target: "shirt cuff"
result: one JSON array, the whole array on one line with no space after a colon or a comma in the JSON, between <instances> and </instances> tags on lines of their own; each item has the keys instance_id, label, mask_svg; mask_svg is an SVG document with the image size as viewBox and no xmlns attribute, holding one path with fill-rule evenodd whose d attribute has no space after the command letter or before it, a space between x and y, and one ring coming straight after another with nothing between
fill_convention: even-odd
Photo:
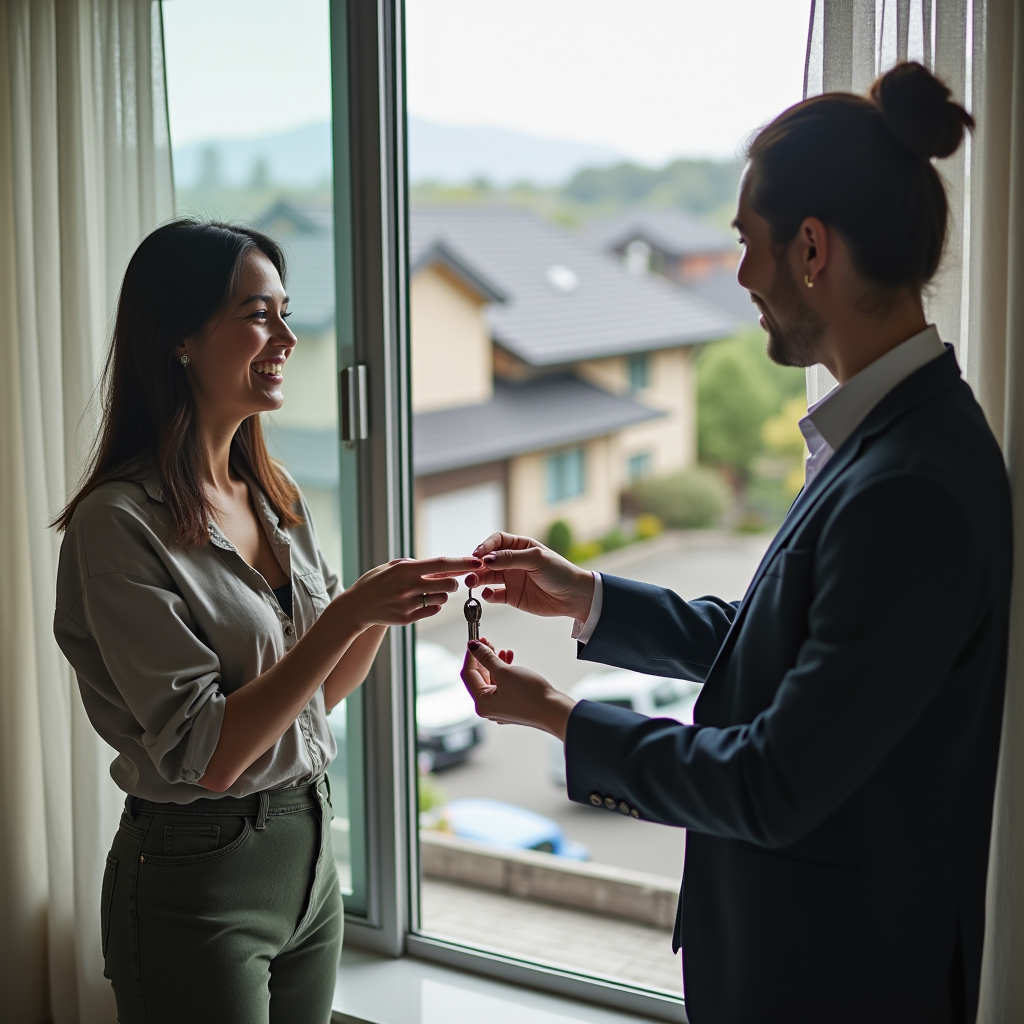
<instances>
[{"instance_id":1,"label":"shirt cuff","mask_svg":"<svg viewBox=\"0 0 1024 1024\"><path fill-rule=\"evenodd\" d=\"M597 627L601 615L603 604L603 580L601 574L596 571L592 573L594 580L594 591L590 611L585 623L575 620L572 632L572 639L584 644L588 643Z\"/></svg>"}]
</instances>

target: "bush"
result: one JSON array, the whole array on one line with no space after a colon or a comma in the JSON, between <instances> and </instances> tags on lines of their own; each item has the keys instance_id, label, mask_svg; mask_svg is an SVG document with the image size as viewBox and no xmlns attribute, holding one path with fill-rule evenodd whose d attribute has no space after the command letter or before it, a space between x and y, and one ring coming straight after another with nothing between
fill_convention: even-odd
<instances>
[{"instance_id":1,"label":"bush","mask_svg":"<svg viewBox=\"0 0 1024 1024\"><path fill-rule=\"evenodd\" d=\"M652 538L662 533L664 529L664 525L661 519L656 515L649 513L645 513L638 517L635 524L635 539L639 541Z\"/></svg>"},{"instance_id":2,"label":"bush","mask_svg":"<svg viewBox=\"0 0 1024 1024\"><path fill-rule=\"evenodd\" d=\"M569 557L569 553L573 546L572 529L566 520L555 520L548 529L546 540L547 546L564 557Z\"/></svg>"},{"instance_id":3,"label":"bush","mask_svg":"<svg viewBox=\"0 0 1024 1024\"><path fill-rule=\"evenodd\" d=\"M629 540L620 529L615 528L603 537L599 541L602 550L606 552L617 550L629 545Z\"/></svg>"},{"instance_id":4,"label":"bush","mask_svg":"<svg viewBox=\"0 0 1024 1024\"><path fill-rule=\"evenodd\" d=\"M574 544L570 549L566 557L571 561L577 564L581 564L594 558L601 554L603 550L601 543L597 541L586 542Z\"/></svg>"},{"instance_id":5,"label":"bush","mask_svg":"<svg viewBox=\"0 0 1024 1024\"><path fill-rule=\"evenodd\" d=\"M718 473L703 467L693 467L664 477L648 479L637 483L629 494L629 504L638 511L656 516L666 527L688 529L713 527L719 523L731 500L731 490Z\"/></svg>"}]
</instances>

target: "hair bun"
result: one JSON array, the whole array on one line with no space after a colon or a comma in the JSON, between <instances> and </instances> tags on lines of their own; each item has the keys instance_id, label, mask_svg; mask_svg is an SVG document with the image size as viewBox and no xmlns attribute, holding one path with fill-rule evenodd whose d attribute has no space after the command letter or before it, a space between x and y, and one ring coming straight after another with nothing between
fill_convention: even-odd
<instances>
[{"instance_id":1,"label":"hair bun","mask_svg":"<svg viewBox=\"0 0 1024 1024\"><path fill-rule=\"evenodd\" d=\"M949 157L961 144L965 129L974 128L973 118L961 105L951 100L950 89L918 62L901 62L874 82L868 94L880 112L884 123L892 138L902 147L922 159Z\"/></svg>"}]
</instances>

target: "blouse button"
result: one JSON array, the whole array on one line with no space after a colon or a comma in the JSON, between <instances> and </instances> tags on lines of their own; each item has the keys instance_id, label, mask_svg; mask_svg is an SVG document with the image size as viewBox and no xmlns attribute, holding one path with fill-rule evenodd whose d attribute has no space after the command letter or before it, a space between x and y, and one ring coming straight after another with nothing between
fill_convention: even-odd
<instances>
[{"instance_id":1,"label":"blouse button","mask_svg":"<svg viewBox=\"0 0 1024 1024\"><path fill-rule=\"evenodd\" d=\"M290 623L285 625L284 629L284 633L289 636L294 635L294 626Z\"/></svg>"}]
</instances>

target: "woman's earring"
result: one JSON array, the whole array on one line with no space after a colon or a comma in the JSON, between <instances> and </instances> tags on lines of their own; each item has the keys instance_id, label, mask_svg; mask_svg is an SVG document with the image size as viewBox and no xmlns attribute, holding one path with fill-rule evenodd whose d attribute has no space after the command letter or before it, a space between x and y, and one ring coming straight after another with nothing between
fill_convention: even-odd
<instances>
[{"instance_id":1,"label":"woman's earring","mask_svg":"<svg viewBox=\"0 0 1024 1024\"><path fill-rule=\"evenodd\" d=\"M809 272L805 275L804 282L808 289L813 288L813 282ZM187 358L188 357L183 357L183 360Z\"/></svg>"},{"instance_id":2,"label":"woman's earring","mask_svg":"<svg viewBox=\"0 0 1024 1024\"><path fill-rule=\"evenodd\" d=\"M182 354L180 358L180 362L183 367L187 366L190 362L189 358L187 354Z\"/></svg>"}]
</instances>

